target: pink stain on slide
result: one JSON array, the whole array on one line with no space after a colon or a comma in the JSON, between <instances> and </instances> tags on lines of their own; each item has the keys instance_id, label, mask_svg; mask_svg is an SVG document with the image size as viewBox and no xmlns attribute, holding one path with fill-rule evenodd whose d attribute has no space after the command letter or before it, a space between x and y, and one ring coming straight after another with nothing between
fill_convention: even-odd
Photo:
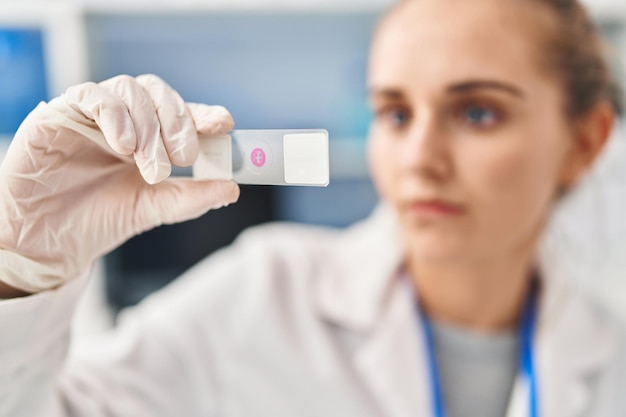
<instances>
[{"instance_id":1,"label":"pink stain on slide","mask_svg":"<svg viewBox=\"0 0 626 417\"><path fill-rule=\"evenodd\" d=\"M256 148L252 151L251 156L251 161L255 167L263 167L266 161L266 156L265 152L261 149L260 148Z\"/></svg>"}]
</instances>

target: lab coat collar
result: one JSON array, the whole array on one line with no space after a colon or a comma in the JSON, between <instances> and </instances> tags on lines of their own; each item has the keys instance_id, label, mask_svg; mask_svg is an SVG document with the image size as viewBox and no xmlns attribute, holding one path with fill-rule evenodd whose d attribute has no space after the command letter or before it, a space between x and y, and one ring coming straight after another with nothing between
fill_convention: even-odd
<instances>
[{"instance_id":1,"label":"lab coat collar","mask_svg":"<svg viewBox=\"0 0 626 417\"><path fill-rule=\"evenodd\" d=\"M614 321L586 295L565 276L558 273L555 261L544 260L542 266L543 292L540 304L538 328L534 345L537 374L540 393L539 399L542 416L580 417L588 414L592 398L592 382L596 376L610 365L617 352L617 331ZM518 416L512 412L511 417Z\"/></svg>"},{"instance_id":2,"label":"lab coat collar","mask_svg":"<svg viewBox=\"0 0 626 417\"><path fill-rule=\"evenodd\" d=\"M326 247L321 255L324 270L319 276L316 298L316 303L321 316L336 324L357 332L367 332L376 324L385 306L385 300L392 288L393 280L402 262L403 252L395 215L391 207L381 203L370 217L354 226L335 240L330 247Z\"/></svg>"},{"instance_id":3,"label":"lab coat collar","mask_svg":"<svg viewBox=\"0 0 626 417\"><path fill-rule=\"evenodd\" d=\"M400 417L429 416L431 411L429 385L422 359L426 353L416 331L417 319L412 294L399 279L404 254L394 212L387 205L379 205L371 217L349 230L327 250L331 252L324 258L328 273L321 274L317 302L320 315L335 325L361 336L362 342L355 349L352 357L354 368L379 407L382 415Z\"/></svg>"},{"instance_id":4,"label":"lab coat collar","mask_svg":"<svg viewBox=\"0 0 626 417\"><path fill-rule=\"evenodd\" d=\"M372 216L346 233L327 249L335 255L327 257L327 273L320 274L316 303L322 317L347 330L363 335L363 344L354 352L355 367L364 379L386 415L403 416L430 415L430 396L424 343L416 325L418 318L410 291L399 278L404 253L399 236L397 222L391 208L383 205L378 208ZM571 282L559 272L557 260L543 257L540 264L542 290L539 305L537 334L534 341L541 416L582 417L590 405L591 397L590 383L595 375L607 367L615 354L616 342L612 322L598 312L587 298L579 293ZM515 385L507 417L528 417L528 398L525 382L520 379Z\"/></svg>"},{"instance_id":5,"label":"lab coat collar","mask_svg":"<svg viewBox=\"0 0 626 417\"><path fill-rule=\"evenodd\" d=\"M534 343L534 356L540 416L580 417L589 415L592 397L592 382L597 375L608 367L616 352L616 331L611 321L605 317L571 284L555 276L547 276L544 272L543 286L540 303L538 327ZM526 417L530 415L528 407L528 383L518 376L512 395L507 417Z\"/></svg>"}]
</instances>

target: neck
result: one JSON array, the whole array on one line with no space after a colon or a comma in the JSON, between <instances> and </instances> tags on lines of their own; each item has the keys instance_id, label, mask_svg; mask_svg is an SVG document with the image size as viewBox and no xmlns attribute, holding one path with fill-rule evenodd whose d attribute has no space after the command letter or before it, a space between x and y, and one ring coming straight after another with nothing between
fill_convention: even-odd
<instances>
[{"instance_id":1,"label":"neck","mask_svg":"<svg viewBox=\"0 0 626 417\"><path fill-rule=\"evenodd\" d=\"M524 302L528 292L532 270L532 257L519 255L506 260L501 258L484 262L451 266L443 264L430 265L410 259L408 261L408 271L417 289L421 305L431 319L446 322L481 331L491 332L514 329L518 326Z\"/></svg>"}]
</instances>

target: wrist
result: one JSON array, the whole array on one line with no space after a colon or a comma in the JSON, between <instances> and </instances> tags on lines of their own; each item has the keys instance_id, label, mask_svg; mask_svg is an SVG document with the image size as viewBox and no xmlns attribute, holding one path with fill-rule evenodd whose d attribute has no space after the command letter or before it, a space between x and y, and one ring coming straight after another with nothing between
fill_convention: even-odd
<instances>
[{"instance_id":1,"label":"wrist","mask_svg":"<svg viewBox=\"0 0 626 417\"><path fill-rule=\"evenodd\" d=\"M32 294L27 292L13 287L8 285L1 281L0 282L0 299L10 299L27 296Z\"/></svg>"}]
</instances>

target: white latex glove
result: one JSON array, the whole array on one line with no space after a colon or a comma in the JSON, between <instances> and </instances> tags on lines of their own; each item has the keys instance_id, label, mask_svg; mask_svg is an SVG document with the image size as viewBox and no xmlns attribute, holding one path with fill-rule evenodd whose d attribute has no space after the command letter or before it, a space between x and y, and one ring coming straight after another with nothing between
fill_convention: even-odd
<instances>
[{"instance_id":1,"label":"white latex glove","mask_svg":"<svg viewBox=\"0 0 626 417\"><path fill-rule=\"evenodd\" d=\"M186 178L169 178L172 165L191 166L199 153L198 132L210 135L220 135L233 129L233 120L224 107L185 103L176 92L155 75L135 77L121 76L97 84L87 83L68 89L66 93L48 104L42 103L27 117L19 129L0 168L0 281L27 292L37 292L55 287L84 273L96 259L135 235L162 224L169 224L195 218L208 211L235 202L239 195L238 185L227 181L197 181Z\"/></svg>"}]
</instances>

